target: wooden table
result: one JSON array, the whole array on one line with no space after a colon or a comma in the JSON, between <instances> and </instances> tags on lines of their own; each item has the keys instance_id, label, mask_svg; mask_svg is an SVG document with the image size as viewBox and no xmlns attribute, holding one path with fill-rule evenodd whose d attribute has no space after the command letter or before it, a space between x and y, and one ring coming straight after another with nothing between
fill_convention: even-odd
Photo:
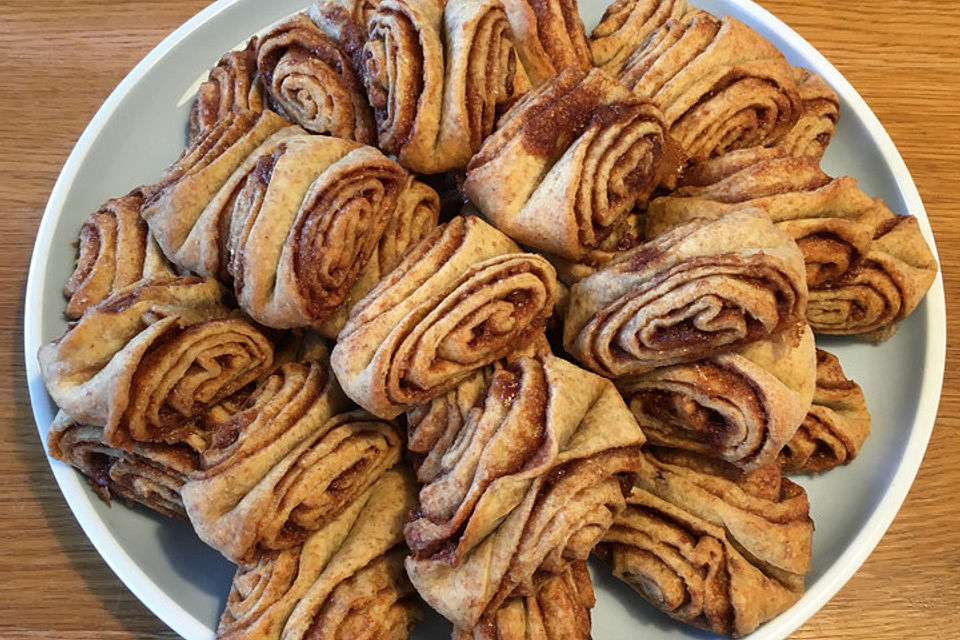
<instances>
[{"instance_id":1,"label":"wooden table","mask_svg":"<svg viewBox=\"0 0 960 640\"><path fill-rule=\"evenodd\" d=\"M69 151L100 104L134 64L172 30L206 5L205 0L108 1L104 0L5 0L0 6L0 141L0 355L0 461L0 638L170 638L177 637L129 593L92 548L67 508L50 472L39 441L28 402L22 354L23 296L33 238L49 193ZM955 310L960 291L960 85L956 70L960 57L960 8L950 0L852 0L838 4L812 0L765 0L761 3L794 28L832 61L869 103L891 135L916 180L934 228L947 284L948 309ZM959 637L960 631L960 517L954 492L960 490L960 367L956 367L960 344L948 345L948 365L937 423L925 460L905 505L880 545L852 580L793 637L799 639L848 638L894 639ZM960 333L960 317L948 313L950 335Z\"/></svg>"}]
</instances>

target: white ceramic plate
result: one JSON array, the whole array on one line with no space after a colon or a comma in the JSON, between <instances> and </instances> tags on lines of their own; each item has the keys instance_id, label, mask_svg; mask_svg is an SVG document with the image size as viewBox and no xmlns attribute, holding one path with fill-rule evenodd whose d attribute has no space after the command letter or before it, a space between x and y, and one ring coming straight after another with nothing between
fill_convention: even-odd
<instances>
[{"instance_id":1,"label":"white ceramic plate","mask_svg":"<svg viewBox=\"0 0 960 640\"><path fill-rule=\"evenodd\" d=\"M39 431L44 440L56 409L44 389L35 356L39 346L64 332L62 287L73 268L73 243L84 218L104 201L138 185L153 182L178 155L184 143L188 112L197 84L223 52L245 41L251 34L302 8L306 0L219 0L175 31L135 67L102 106L72 151L53 190L39 230L31 264L25 304L25 351L31 399ZM939 276L925 300L890 341L878 347L848 339L817 340L839 356L847 374L862 385L874 420L871 434L855 464L817 477L799 479L808 491L816 525L812 569L807 578L807 593L793 608L750 635L755 640L783 639L818 610L860 566L888 528L906 495L922 459L934 422L942 383L945 355L945 311L942 281ZM89 489L81 475L63 463L51 461L53 472L76 518L105 561L140 600L179 634L190 640L210 640L230 587L234 567L197 539L188 524L169 520L142 508L106 507ZM827 173L854 175L867 193L883 198L895 212L916 214L929 244L934 243L919 194L895 146L863 100L833 66L798 35L760 7L746 0L693 0L714 14L733 14L774 42L791 62L815 70L836 90L842 103L840 125L823 163ZM592 615L596 640L688 638L713 637L669 620L612 577L600 564L592 567L599 599ZM414 633L415 640L449 638L449 626L435 615ZM603 0L580 0L588 30L595 25L607 3Z\"/></svg>"}]
</instances>

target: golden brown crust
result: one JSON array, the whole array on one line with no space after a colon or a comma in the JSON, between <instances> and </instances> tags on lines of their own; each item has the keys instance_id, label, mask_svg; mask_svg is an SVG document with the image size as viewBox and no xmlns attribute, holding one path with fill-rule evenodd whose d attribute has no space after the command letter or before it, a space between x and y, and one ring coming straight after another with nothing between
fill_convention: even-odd
<instances>
[{"instance_id":1,"label":"golden brown crust","mask_svg":"<svg viewBox=\"0 0 960 640\"><path fill-rule=\"evenodd\" d=\"M210 129L220 120L232 112L249 110L257 113L264 109L263 87L257 72L256 54L257 38L253 37L242 50L231 51L223 55L217 65L210 70L207 80L200 85L190 115L188 145L193 145L199 136Z\"/></svg>"},{"instance_id":2,"label":"golden brown crust","mask_svg":"<svg viewBox=\"0 0 960 640\"><path fill-rule=\"evenodd\" d=\"M102 427L77 423L60 410L51 425L47 437L49 456L75 466L87 478L95 493L108 504L113 496L137 502L167 516L183 519L187 517L180 494L180 490L188 475L198 468L198 455L189 447L181 444L173 445L149 443L136 443L130 451L112 446L104 440Z\"/></svg>"},{"instance_id":3,"label":"golden brown crust","mask_svg":"<svg viewBox=\"0 0 960 640\"><path fill-rule=\"evenodd\" d=\"M622 506L621 480L628 476L645 439L611 383L547 353L534 356L513 356L478 378L469 380L463 392L436 401L429 412L411 412L411 445L422 457L417 476L422 483L418 515L404 530L412 555L406 566L413 582L426 601L462 629L474 629L484 615L492 615L507 598L535 594L535 577L540 571L563 573L569 560L583 560ZM454 434L437 437L426 424L443 411L439 404L446 401L445 413L460 413L452 423Z\"/></svg>"},{"instance_id":4,"label":"golden brown crust","mask_svg":"<svg viewBox=\"0 0 960 640\"><path fill-rule=\"evenodd\" d=\"M567 68L588 70L593 66L592 59L576 0L504 0L503 3L520 60L532 84L535 85Z\"/></svg>"},{"instance_id":5,"label":"golden brown crust","mask_svg":"<svg viewBox=\"0 0 960 640\"><path fill-rule=\"evenodd\" d=\"M360 81L355 74L349 54L336 41L332 40L304 14L298 14L266 33L260 40L257 49L257 68L273 104L279 112L312 133L325 134L372 144L376 135L372 115Z\"/></svg>"},{"instance_id":6,"label":"golden brown crust","mask_svg":"<svg viewBox=\"0 0 960 640\"><path fill-rule=\"evenodd\" d=\"M348 396L375 415L391 419L412 406L427 402L449 390L475 370L533 341L541 333L556 299L556 281L552 267L541 256L521 253L510 239L477 218L458 218L436 229L413 248L403 261L354 307L332 353L331 364Z\"/></svg>"},{"instance_id":7,"label":"golden brown crust","mask_svg":"<svg viewBox=\"0 0 960 640\"><path fill-rule=\"evenodd\" d=\"M310 535L302 544L286 550L263 552L254 560L239 567L217 630L219 640L261 639L348 638L403 640L422 617L422 612L402 566L402 526L415 503L416 485L409 473L397 468L388 471L326 526Z\"/></svg>"},{"instance_id":8,"label":"golden brown crust","mask_svg":"<svg viewBox=\"0 0 960 640\"><path fill-rule=\"evenodd\" d=\"M87 218L80 230L76 268L65 286L65 295L69 298L65 314L71 319L78 319L87 308L101 301L115 291L141 280L165 279L176 275L150 234L139 213L143 200L141 189L135 189L124 197L109 200Z\"/></svg>"},{"instance_id":9,"label":"golden brown crust","mask_svg":"<svg viewBox=\"0 0 960 640\"><path fill-rule=\"evenodd\" d=\"M775 143L794 127L800 114L801 104L791 68L777 48L741 22L729 16L718 19L702 11L692 10L677 19L671 19L653 33L631 53L618 78L640 96L652 99L662 110L670 132L694 162L737 149Z\"/></svg>"},{"instance_id":10,"label":"golden brown crust","mask_svg":"<svg viewBox=\"0 0 960 640\"><path fill-rule=\"evenodd\" d=\"M631 94L602 70L583 71L569 69L525 95L501 120L498 127L470 161L463 191L492 223L519 242L570 260L581 260L586 253L601 247L636 207L641 207L666 174L676 172L677 165L670 167L666 127L656 106Z\"/></svg>"},{"instance_id":11,"label":"golden brown crust","mask_svg":"<svg viewBox=\"0 0 960 640\"><path fill-rule=\"evenodd\" d=\"M649 440L655 444L690 450L725 460L744 470L753 470L766 466L775 460L810 411L817 374L817 360L812 331L806 326L798 336L795 332L786 331L703 361L660 368L646 374L618 381L618 386Z\"/></svg>"},{"instance_id":12,"label":"golden brown crust","mask_svg":"<svg viewBox=\"0 0 960 640\"><path fill-rule=\"evenodd\" d=\"M650 34L662 26L670 19L678 19L691 8L685 0L615 0L606 9L599 23L591 33L590 46L595 65L614 75L619 74L632 51L646 40Z\"/></svg>"},{"instance_id":13,"label":"golden brown crust","mask_svg":"<svg viewBox=\"0 0 960 640\"><path fill-rule=\"evenodd\" d=\"M776 147L793 156L810 156L818 159L822 157L834 135L839 117L839 99L829 85L818 75L811 71L795 66L793 70L801 101L801 113L796 125L782 138L776 143Z\"/></svg>"},{"instance_id":14,"label":"golden brown crust","mask_svg":"<svg viewBox=\"0 0 960 640\"><path fill-rule=\"evenodd\" d=\"M743 209L713 221L694 220L621 255L572 287L564 327L564 346L585 366L610 377L638 374L658 367L699 360L801 324L808 300L802 255L791 238L774 226L761 211Z\"/></svg>"},{"instance_id":15,"label":"golden brown crust","mask_svg":"<svg viewBox=\"0 0 960 640\"><path fill-rule=\"evenodd\" d=\"M104 439L113 446L131 448L134 442L184 442L198 450L205 448L207 435L201 418L206 411L270 369L273 361L273 346L262 333L249 322L233 317L222 303L222 288L215 282L192 277L132 285L120 290L89 310L58 339L41 347L38 356L44 381L51 396L68 415L79 422L104 427Z\"/></svg>"},{"instance_id":16,"label":"golden brown crust","mask_svg":"<svg viewBox=\"0 0 960 640\"><path fill-rule=\"evenodd\" d=\"M516 54L511 40L509 23L499 0L451 0L443 4L430 0L382 0L369 20L367 41L361 53L361 74L377 121L379 146L408 168L419 173L435 173L463 167L492 130L498 107L511 99L525 88L517 70Z\"/></svg>"},{"instance_id":17,"label":"golden brown crust","mask_svg":"<svg viewBox=\"0 0 960 640\"><path fill-rule=\"evenodd\" d=\"M804 256L810 296L807 318L816 333L877 333L911 313L934 280L938 268L914 218L896 215L880 200L865 195L852 177L830 178L821 170L815 157L790 157L781 149L752 148L733 152L691 166L684 172L679 190L651 202L646 219L646 233L652 237L693 218L715 218L744 207L762 208L781 229L794 238Z\"/></svg>"},{"instance_id":18,"label":"golden brown crust","mask_svg":"<svg viewBox=\"0 0 960 640\"><path fill-rule=\"evenodd\" d=\"M871 418L860 386L846 377L836 356L817 348L817 378L812 407L794 436L781 452L780 459L785 473L817 473L850 463L857 455L870 430Z\"/></svg>"}]
</instances>

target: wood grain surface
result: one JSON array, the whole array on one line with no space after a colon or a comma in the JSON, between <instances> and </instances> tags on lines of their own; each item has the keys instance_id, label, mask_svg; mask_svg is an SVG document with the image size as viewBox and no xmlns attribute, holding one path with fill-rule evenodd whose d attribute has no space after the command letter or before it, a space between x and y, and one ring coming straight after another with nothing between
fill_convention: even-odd
<instances>
[{"instance_id":1,"label":"wood grain surface","mask_svg":"<svg viewBox=\"0 0 960 640\"><path fill-rule=\"evenodd\" d=\"M54 481L35 430L27 394L22 350L23 298L31 247L48 195L67 155L97 108L130 69L167 34L207 4L201 0L107 1L101 0L4 0L0 5L0 289L0 631L0 638L116 639L177 637L129 593L91 546L73 518ZM960 61L960 4L955 0L849 0L840 3L817 0L762 0L761 4L789 24L833 62L873 108L899 148L922 194L936 237L947 289L949 336L960 334L960 315L953 315L960 297L960 83L956 70ZM960 486L960 343L949 342L946 377L936 426L924 461L904 507L873 554L839 594L792 637L798 639L849 639L960 638L960 512L955 495Z\"/></svg>"}]
</instances>

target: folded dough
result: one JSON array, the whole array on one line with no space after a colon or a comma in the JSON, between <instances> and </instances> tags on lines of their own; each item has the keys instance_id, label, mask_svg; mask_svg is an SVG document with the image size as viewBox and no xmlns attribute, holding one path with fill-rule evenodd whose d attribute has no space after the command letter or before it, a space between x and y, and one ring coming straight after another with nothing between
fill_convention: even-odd
<instances>
[{"instance_id":1,"label":"folded dough","mask_svg":"<svg viewBox=\"0 0 960 640\"><path fill-rule=\"evenodd\" d=\"M587 367L610 378L642 373L658 367L700 360L799 325L803 321L807 300L803 257L795 242L769 220L762 211L742 209L712 221L693 220L618 256L606 266L572 286L564 326L564 344L568 351Z\"/></svg>"},{"instance_id":2,"label":"folded dough","mask_svg":"<svg viewBox=\"0 0 960 640\"><path fill-rule=\"evenodd\" d=\"M331 355L331 365L348 396L373 414L390 420L412 406L423 404L449 390L475 370L532 342L542 331L556 301L555 271L543 257L521 252L509 238L476 217L456 217L420 241L394 269L354 307Z\"/></svg>"},{"instance_id":3,"label":"folded dough","mask_svg":"<svg viewBox=\"0 0 960 640\"><path fill-rule=\"evenodd\" d=\"M650 102L632 95L625 88L601 70L584 71L569 69L526 94L500 121L497 128L470 161L462 190L493 224L519 242L566 259L577 260L593 249L598 249L621 226L635 206L644 207L647 198L667 174L675 173L680 161L667 137L661 112Z\"/></svg>"},{"instance_id":4,"label":"folded dough","mask_svg":"<svg viewBox=\"0 0 960 640\"><path fill-rule=\"evenodd\" d=\"M808 326L799 331L785 331L701 361L659 368L647 373L619 380L617 385L651 443L694 451L724 460L744 470L753 470L766 466L775 460L810 411L817 377L817 359L813 335Z\"/></svg>"},{"instance_id":5,"label":"folded dough","mask_svg":"<svg viewBox=\"0 0 960 640\"><path fill-rule=\"evenodd\" d=\"M836 356L821 349L817 349L816 387L813 396L813 404L796 433L781 452L780 459L785 473L821 472L850 463L857 455L870 430L871 418L860 386L846 377Z\"/></svg>"},{"instance_id":6,"label":"folded dough","mask_svg":"<svg viewBox=\"0 0 960 640\"><path fill-rule=\"evenodd\" d=\"M539 572L564 573L571 561L584 560L623 506L622 481L629 478L645 438L612 383L548 353L512 357L467 382L465 391L436 399L429 410L410 413L411 446L421 459L417 477L423 484L417 516L404 530L412 554L406 568L419 593L430 605L462 629L473 629L511 598L534 595ZM426 437L423 422L444 414L459 413L456 432L450 437Z\"/></svg>"}]
</instances>

